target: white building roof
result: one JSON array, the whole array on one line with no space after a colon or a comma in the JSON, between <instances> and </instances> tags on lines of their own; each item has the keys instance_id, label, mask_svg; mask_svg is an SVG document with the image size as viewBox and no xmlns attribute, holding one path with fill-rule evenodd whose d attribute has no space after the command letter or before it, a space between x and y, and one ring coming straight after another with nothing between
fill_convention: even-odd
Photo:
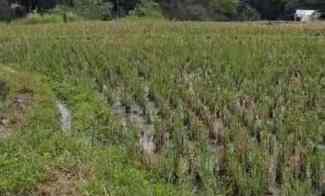
<instances>
[{"instance_id":1,"label":"white building roof","mask_svg":"<svg viewBox=\"0 0 325 196\"><path fill-rule=\"evenodd\" d=\"M316 13L318 12L315 10L296 10L296 13L295 13L297 17L300 17L311 16Z\"/></svg>"}]
</instances>

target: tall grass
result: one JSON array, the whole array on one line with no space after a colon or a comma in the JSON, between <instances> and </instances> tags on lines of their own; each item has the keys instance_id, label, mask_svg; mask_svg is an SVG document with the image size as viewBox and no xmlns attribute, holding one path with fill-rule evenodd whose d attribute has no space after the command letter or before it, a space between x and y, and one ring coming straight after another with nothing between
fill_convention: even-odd
<instances>
[{"instance_id":1,"label":"tall grass","mask_svg":"<svg viewBox=\"0 0 325 196\"><path fill-rule=\"evenodd\" d=\"M211 195L261 195L277 190L283 195L307 195L316 194L323 185L321 181L325 154L319 147L325 143L324 110L324 61L323 50L325 43L324 35L325 26L277 25L221 23L170 23L161 21L158 23L138 22L82 23L59 25L43 25L3 27L0 31L0 63L14 66L20 70L38 72L48 77L55 93L68 101L80 115L74 129L86 133L95 130L96 145L104 147L112 146L124 149L130 158L129 164L138 166L144 170L150 171L149 180L166 182L177 187L188 187L194 194ZM156 137L168 133L168 138L160 151L154 155L159 160L153 164L143 163L139 157L143 155L136 151L139 131L131 127L121 128L118 121L110 111L116 96L120 97L125 106L139 105L146 111L146 102L144 88L149 87L150 98L159 110L158 117L154 122ZM218 132L217 140L210 135L214 130L212 125L218 118L224 125L223 135ZM108 108L107 111L101 109L94 112L92 119L88 119L88 112L93 112L94 102L92 96L86 92L90 92L103 101L95 108ZM123 178L132 178L136 171L130 170L128 174L122 173L121 181L109 180L119 185L124 183ZM131 195L121 190L116 190L116 195ZM104 177L99 183L106 183Z\"/></svg>"}]
</instances>

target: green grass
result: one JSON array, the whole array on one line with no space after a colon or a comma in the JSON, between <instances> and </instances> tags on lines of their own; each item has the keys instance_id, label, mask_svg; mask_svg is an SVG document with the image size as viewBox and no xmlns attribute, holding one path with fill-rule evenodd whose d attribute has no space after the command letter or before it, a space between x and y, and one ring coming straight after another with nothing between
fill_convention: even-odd
<instances>
[{"instance_id":1,"label":"green grass","mask_svg":"<svg viewBox=\"0 0 325 196\"><path fill-rule=\"evenodd\" d=\"M0 160L1 169L0 176L0 194L11 195L34 195L37 189L37 185L47 181L49 172L58 168L76 168L85 167L92 171L95 179L90 179L80 187L82 193L90 195L105 195L105 190L109 191L115 195L124 195L131 192L137 195L146 195L150 194L161 195L174 195L176 191L173 187L160 181L154 182L147 181L149 174L136 168L130 161L122 148L116 147L104 148L100 146L96 147L92 142L92 134L80 133L80 130L88 131L90 126L102 119L100 118L94 120L94 114L108 112L103 109L99 99L94 98L96 91L92 95L90 89L83 89L82 85L58 87L55 84L51 85L46 77L41 77L36 74L31 74L26 72L22 73L2 65L0 72L0 79L9 82L10 94L8 97L8 102L14 98L21 89L28 89L33 92L34 101L33 105L26 115L26 122L23 127L18 130L8 138L2 139L0 146L1 155ZM62 99L69 99L74 113L74 130L69 136L60 130L58 121L59 117L56 110L55 102L57 98L55 97L56 93ZM56 89L55 93L51 89Z\"/></svg>"},{"instance_id":2,"label":"green grass","mask_svg":"<svg viewBox=\"0 0 325 196\"><path fill-rule=\"evenodd\" d=\"M36 84L17 81L16 77L9 77L13 83L31 86L46 100L43 105L33 106L29 123L15 134L0 144L0 155L0 193L10 194L27 193L34 194L37 187L48 179L49 170L57 168L87 168L91 173L80 188L80 193L88 195L263 195L268 191L271 176L270 169L273 159L276 159L276 184L282 195L313 195L320 189L325 161L325 153L316 146L325 142L324 121L324 57L323 53L325 25L267 25L251 23L180 23L143 21L121 22L105 22L58 24L0 26L0 63L28 75L29 80L36 80ZM112 111L113 101L120 97L123 104L130 106L136 104L146 109L148 102L144 91L149 87L149 98L159 110L158 116L154 123L157 136L169 132L170 140L155 157L158 161L151 163L144 161L146 157L140 153L138 147L139 131L130 127L123 127ZM56 99L63 100L73 112L73 126L69 135L61 132L58 125L58 115L54 104ZM209 139L209 131L217 113L221 114L224 125L223 152L215 153ZM241 114L233 106L240 100L247 102L245 111ZM225 159L219 158L225 169L219 172L215 162L220 153L225 155Z\"/></svg>"}]
</instances>

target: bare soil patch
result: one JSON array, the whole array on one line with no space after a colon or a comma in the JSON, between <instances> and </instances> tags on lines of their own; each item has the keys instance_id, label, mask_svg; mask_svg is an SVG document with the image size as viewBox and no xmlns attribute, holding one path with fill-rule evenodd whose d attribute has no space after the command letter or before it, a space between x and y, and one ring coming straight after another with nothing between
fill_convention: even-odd
<instances>
[{"instance_id":1,"label":"bare soil patch","mask_svg":"<svg viewBox=\"0 0 325 196\"><path fill-rule=\"evenodd\" d=\"M48 176L45 181L40 184L36 189L36 195L41 196L78 196L82 195L81 191L81 187L91 175L91 171L83 168L56 168L48 171Z\"/></svg>"},{"instance_id":2,"label":"bare soil patch","mask_svg":"<svg viewBox=\"0 0 325 196\"><path fill-rule=\"evenodd\" d=\"M23 127L25 123L26 115L29 109L33 102L33 92L31 91L21 91L23 92L18 92L17 95L12 98L7 98L10 100L3 100L2 103L2 107L0 111L0 138L5 138L11 135L13 132L15 130Z\"/></svg>"}]
</instances>

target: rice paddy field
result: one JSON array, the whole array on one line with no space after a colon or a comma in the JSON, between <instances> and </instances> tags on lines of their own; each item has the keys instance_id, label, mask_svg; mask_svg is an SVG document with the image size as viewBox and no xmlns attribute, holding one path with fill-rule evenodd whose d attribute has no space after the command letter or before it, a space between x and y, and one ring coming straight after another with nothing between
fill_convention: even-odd
<instances>
[{"instance_id":1,"label":"rice paddy field","mask_svg":"<svg viewBox=\"0 0 325 196\"><path fill-rule=\"evenodd\" d=\"M177 195L264 196L325 196L325 23L300 24L183 22L116 21L112 22L81 22L65 24L19 25L0 25L0 196L58 195L157 196ZM58 102L63 103L69 112L62 116ZM70 115L70 122L64 124L62 117Z\"/></svg>"}]
</instances>

